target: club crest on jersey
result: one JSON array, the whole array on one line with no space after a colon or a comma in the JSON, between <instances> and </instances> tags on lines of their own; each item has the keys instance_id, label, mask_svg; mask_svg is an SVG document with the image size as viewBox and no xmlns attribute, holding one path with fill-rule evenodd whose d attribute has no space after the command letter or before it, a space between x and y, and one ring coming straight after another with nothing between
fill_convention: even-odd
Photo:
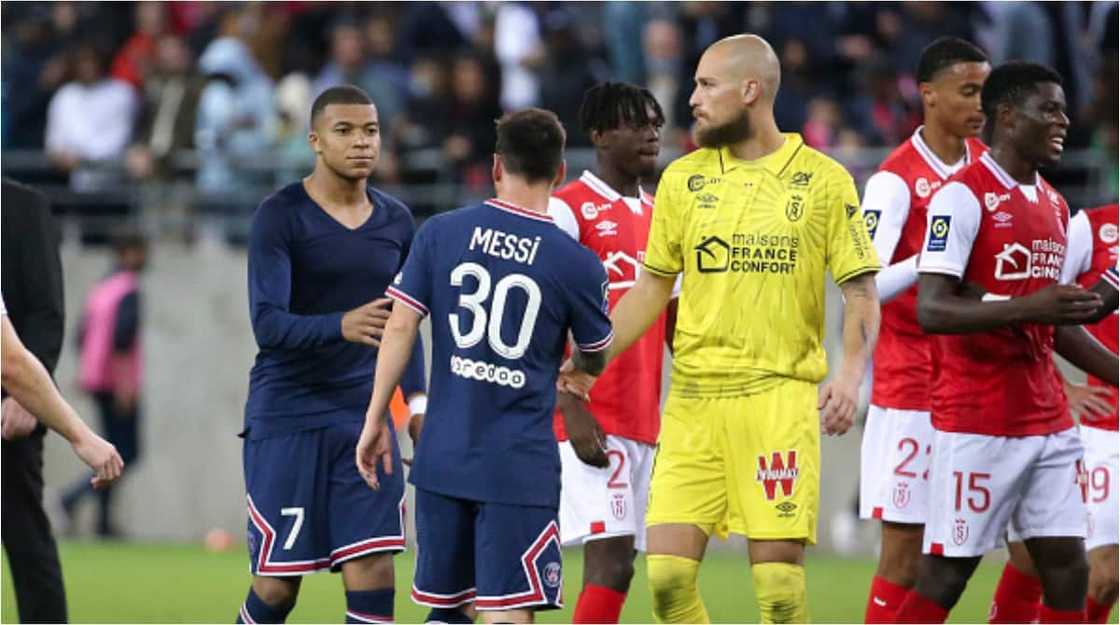
<instances>
[{"instance_id":1,"label":"club crest on jersey","mask_svg":"<svg viewBox=\"0 0 1120 625\"><path fill-rule=\"evenodd\" d=\"M951 215L936 215L931 220L930 227L929 240L927 246L927 251L934 252L942 252L946 250L948 236L950 231Z\"/></svg>"},{"instance_id":2,"label":"club crest on jersey","mask_svg":"<svg viewBox=\"0 0 1120 625\"><path fill-rule=\"evenodd\" d=\"M915 192L919 198L928 198L932 190L929 180L924 177L919 177L915 182Z\"/></svg>"},{"instance_id":3,"label":"club crest on jersey","mask_svg":"<svg viewBox=\"0 0 1120 625\"><path fill-rule=\"evenodd\" d=\"M911 495L908 484L905 482L897 482L892 495L892 502L895 508L899 510L905 509L911 501Z\"/></svg>"},{"instance_id":4,"label":"club crest on jersey","mask_svg":"<svg viewBox=\"0 0 1120 625\"><path fill-rule=\"evenodd\" d=\"M731 247L728 243L715 235L704 238L695 248L698 272L707 273L727 272L730 264L730 251Z\"/></svg>"},{"instance_id":5,"label":"club crest on jersey","mask_svg":"<svg viewBox=\"0 0 1120 625\"><path fill-rule=\"evenodd\" d=\"M780 484L783 498L792 496L796 480L799 474L799 469L797 465L797 450L790 450L785 452L784 459L782 452L772 452L768 459L766 455L758 455L758 468L756 480L762 483L767 500L774 500L777 495L777 489Z\"/></svg>"},{"instance_id":6,"label":"club crest on jersey","mask_svg":"<svg viewBox=\"0 0 1120 625\"><path fill-rule=\"evenodd\" d=\"M795 193L796 194L791 195L786 205L785 214L788 220L792 222L795 222L801 219L805 212L805 201L803 196Z\"/></svg>"},{"instance_id":7,"label":"club crest on jersey","mask_svg":"<svg viewBox=\"0 0 1120 625\"><path fill-rule=\"evenodd\" d=\"M873 240L880 220L881 211L877 210L866 210L863 215L864 223L870 236Z\"/></svg>"},{"instance_id":8,"label":"club crest on jersey","mask_svg":"<svg viewBox=\"0 0 1120 625\"><path fill-rule=\"evenodd\" d=\"M583 203L580 208L581 215L588 220L593 220L597 218L599 212L597 206L592 202L588 201Z\"/></svg>"},{"instance_id":9,"label":"club crest on jersey","mask_svg":"<svg viewBox=\"0 0 1120 625\"><path fill-rule=\"evenodd\" d=\"M545 584L551 588L555 588L561 585L561 565L556 562L550 562L543 568L543 580Z\"/></svg>"},{"instance_id":10,"label":"club crest on jersey","mask_svg":"<svg viewBox=\"0 0 1120 625\"><path fill-rule=\"evenodd\" d=\"M958 546L964 545L967 541L969 536L969 528L967 523L964 519L958 518L954 521L953 536L953 543Z\"/></svg>"},{"instance_id":11,"label":"club crest on jersey","mask_svg":"<svg viewBox=\"0 0 1120 625\"><path fill-rule=\"evenodd\" d=\"M616 493L612 495L612 499L610 503L611 512L615 519L620 521L625 519L627 510L626 508L625 495L621 493Z\"/></svg>"},{"instance_id":12,"label":"club crest on jersey","mask_svg":"<svg viewBox=\"0 0 1120 625\"><path fill-rule=\"evenodd\" d=\"M1102 242L1109 245L1116 243L1120 237L1117 224L1105 223L1100 228L1098 232L1099 237Z\"/></svg>"}]
</instances>

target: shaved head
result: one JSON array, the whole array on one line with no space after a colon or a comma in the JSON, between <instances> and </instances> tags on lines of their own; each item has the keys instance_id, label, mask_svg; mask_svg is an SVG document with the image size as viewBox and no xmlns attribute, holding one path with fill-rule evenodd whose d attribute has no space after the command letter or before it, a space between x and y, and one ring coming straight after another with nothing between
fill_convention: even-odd
<instances>
[{"instance_id":1,"label":"shaved head","mask_svg":"<svg viewBox=\"0 0 1120 625\"><path fill-rule=\"evenodd\" d=\"M712 44L705 52L700 62L700 67L707 69L728 80L739 81L757 81L762 89L761 97L766 101L773 102L780 86L780 64L777 56L768 42L761 37L751 34L729 36ZM706 65L705 60L711 61Z\"/></svg>"},{"instance_id":2,"label":"shaved head","mask_svg":"<svg viewBox=\"0 0 1120 625\"><path fill-rule=\"evenodd\" d=\"M693 130L695 140L703 147L713 147L741 143L756 135L757 129L773 127L773 107L780 84L780 66L777 56L767 41L756 35L745 34L724 38L709 46L700 59L695 74L695 88L689 103L696 121Z\"/></svg>"}]
</instances>

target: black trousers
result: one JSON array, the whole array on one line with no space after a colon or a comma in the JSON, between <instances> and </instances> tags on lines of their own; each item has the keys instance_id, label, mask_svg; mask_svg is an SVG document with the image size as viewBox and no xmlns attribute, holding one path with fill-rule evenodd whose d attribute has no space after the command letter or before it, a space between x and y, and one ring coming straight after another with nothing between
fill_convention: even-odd
<instances>
[{"instance_id":1,"label":"black trousers","mask_svg":"<svg viewBox=\"0 0 1120 625\"><path fill-rule=\"evenodd\" d=\"M66 600L57 546L52 535L51 527L43 508L43 431L37 431L30 436L12 441L3 441L0 456L3 471L0 475L0 502L4 511L0 518L0 538L6 551L17 600L19 620L26 623L67 621Z\"/></svg>"}]
</instances>

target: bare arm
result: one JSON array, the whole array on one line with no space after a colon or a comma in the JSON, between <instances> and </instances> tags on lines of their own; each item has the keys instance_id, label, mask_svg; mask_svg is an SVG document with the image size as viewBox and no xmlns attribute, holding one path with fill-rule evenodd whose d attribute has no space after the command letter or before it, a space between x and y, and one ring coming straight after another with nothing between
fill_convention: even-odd
<instances>
[{"instance_id":1,"label":"bare arm","mask_svg":"<svg viewBox=\"0 0 1120 625\"><path fill-rule=\"evenodd\" d=\"M679 298L673 298L670 302L666 310L666 342L671 354L675 355L674 343L677 318L679 306Z\"/></svg>"},{"instance_id":2,"label":"bare arm","mask_svg":"<svg viewBox=\"0 0 1120 625\"><path fill-rule=\"evenodd\" d=\"M0 315L2 331L0 338L0 382L16 401L48 427L62 435L71 445L78 457L96 472L95 486L104 485L118 478L123 468L123 462L113 446L96 435L58 392L41 362L25 348L6 315Z\"/></svg>"},{"instance_id":3,"label":"bare arm","mask_svg":"<svg viewBox=\"0 0 1120 625\"><path fill-rule=\"evenodd\" d=\"M371 488L378 489L377 465L380 461L385 474L392 474L392 460L391 433L386 420L390 400L409 362L422 316L407 305L395 302L382 336L375 370L372 397L366 414L365 423L356 452L356 462L360 472Z\"/></svg>"},{"instance_id":4,"label":"bare arm","mask_svg":"<svg viewBox=\"0 0 1120 625\"><path fill-rule=\"evenodd\" d=\"M1120 365L1116 355L1106 348L1095 339L1081 326L1062 326L1055 329L1055 351L1061 356L1080 369L1114 386L1118 386L1118 372Z\"/></svg>"},{"instance_id":5,"label":"bare arm","mask_svg":"<svg viewBox=\"0 0 1120 625\"><path fill-rule=\"evenodd\" d=\"M1120 302L1120 294L1115 283L1115 270L1111 274L1107 273L1096 283L1089 290L1097 294L1102 298L1103 304L1098 311L1087 323L1094 323L1102 320L1116 311Z\"/></svg>"},{"instance_id":6,"label":"bare arm","mask_svg":"<svg viewBox=\"0 0 1120 625\"><path fill-rule=\"evenodd\" d=\"M1100 304L1100 296L1074 285L1052 285L1026 296L1010 299L976 298L968 293L957 277L932 273L922 273L919 279L919 293L917 311L918 321L924 331L933 334L960 334L986 331L1024 323L1063 325L1084 323L1096 313Z\"/></svg>"},{"instance_id":7,"label":"bare arm","mask_svg":"<svg viewBox=\"0 0 1120 625\"><path fill-rule=\"evenodd\" d=\"M880 320L880 305L873 273L866 273L846 281L840 285L844 298L843 357L840 369L833 378L820 388L819 405L823 432L827 434L843 434L851 427L858 402L859 389L878 337Z\"/></svg>"},{"instance_id":8,"label":"bare arm","mask_svg":"<svg viewBox=\"0 0 1120 625\"><path fill-rule=\"evenodd\" d=\"M557 407L562 413L565 424L565 428L574 451L579 459L586 464L600 468L605 468L609 466L609 461L605 453L605 438L597 421L588 408L586 403L574 394L564 391L557 391Z\"/></svg>"},{"instance_id":9,"label":"bare arm","mask_svg":"<svg viewBox=\"0 0 1120 625\"><path fill-rule=\"evenodd\" d=\"M661 276L648 271L642 271L635 285L622 298L612 312L611 317L615 335L613 342L606 355L607 362L623 352L639 338L656 321L671 299L675 278Z\"/></svg>"}]
</instances>

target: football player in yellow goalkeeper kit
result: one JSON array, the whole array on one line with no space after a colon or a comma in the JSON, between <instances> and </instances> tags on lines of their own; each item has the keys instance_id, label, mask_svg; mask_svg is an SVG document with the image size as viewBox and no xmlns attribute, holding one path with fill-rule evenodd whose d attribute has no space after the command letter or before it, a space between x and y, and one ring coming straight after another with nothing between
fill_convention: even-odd
<instances>
[{"instance_id":1,"label":"football player in yellow goalkeeper kit","mask_svg":"<svg viewBox=\"0 0 1120 625\"><path fill-rule=\"evenodd\" d=\"M699 149L671 163L659 182L643 273L611 314L616 335L608 357L621 353L655 321L671 298L676 276L684 273L676 329L672 385L663 414L647 515L647 568L657 622L709 622L697 585L697 571L711 533L747 536L752 575L763 622L806 622L808 615L803 564L805 545L815 543L819 501L820 433L843 434L852 424L859 387L879 329L879 303L873 276L880 266L863 223L853 179L838 163L805 145L799 135L779 132L772 110L780 79L779 63L770 45L759 36L741 35L720 40L707 49L697 67L691 100ZM843 360L840 369L822 386L827 367L823 346L826 270L844 294ZM566 368L559 385L568 390L586 392L592 380Z\"/></svg>"}]
</instances>

